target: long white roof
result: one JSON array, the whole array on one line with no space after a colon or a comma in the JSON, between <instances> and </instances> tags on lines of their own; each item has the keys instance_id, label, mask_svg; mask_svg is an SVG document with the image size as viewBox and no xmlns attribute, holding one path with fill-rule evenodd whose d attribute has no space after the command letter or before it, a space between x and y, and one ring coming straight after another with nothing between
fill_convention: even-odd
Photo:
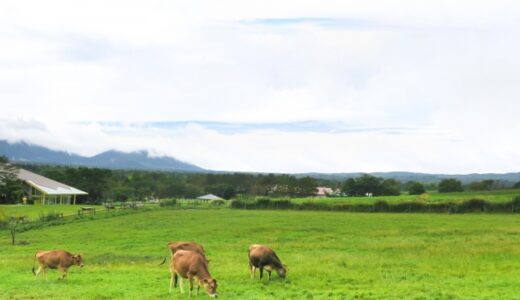
<instances>
[{"instance_id":1,"label":"long white roof","mask_svg":"<svg viewBox=\"0 0 520 300\"><path fill-rule=\"evenodd\" d=\"M44 193L50 195L84 195L88 194L88 193L67 185L23 169L19 169L18 174L18 178Z\"/></svg>"},{"instance_id":2,"label":"long white roof","mask_svg":"<svg viewBox=\"0 0 520 300\"><path fill-rule=\"evenodd\" d=\"M197 197L197 199L210 200L223 200L223 199L215 195L211 194L208 194L203 196Z\"/></svg>"}]
</instances>

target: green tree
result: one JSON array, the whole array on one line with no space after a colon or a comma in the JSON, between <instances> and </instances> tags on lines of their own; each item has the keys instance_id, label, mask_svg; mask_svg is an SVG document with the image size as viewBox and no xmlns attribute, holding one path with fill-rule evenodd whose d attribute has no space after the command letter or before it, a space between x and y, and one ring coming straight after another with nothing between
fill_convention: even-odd
<instances>
[{"instance_id":1,"label":"green tree","mask_svg":"<svg viewBox=\"0 0 520 300\"><path fill-rule=\"evenodd\" d=\"M410 195L419 195L425 193L425 188L423 184L419 182L413 181L408 183L408 191Z\"/></svg>"},{"instance_id":2,"label":"green tree","mask_svg":"<svg viewBox=\"0 0 520 300\"><path fill-rule=\"evenodd\" d=\"M463 191L462 185L460 180L455 179L451 178L447 178L449 179L444 179L439 183L438 188L438 192L441 193L455 192L459 192Z\"/></svg>"},{"instance_id":3,"label":"green tree","mask_svg":"<svg viewBox=\"0 0 520 300\"><path fill-rule=\"evenodd\" d=\"M222 198L226 199L230 199L236 195L236 193L234 187L228 184L222 183L220 184L215 184L211 185L206 188L206 192L214 194Z\"/></svg>"},{"instance_id":4,"label":"green tree","mask_svg":"<svg viewBox=\"0 0 520 300\"><path fill-rule=\"evenodd\" d=\"M8 159L4 156L0 156L0 203L6 204L9 203L15 203L20 197L22 192L21 189L21 183L17 177L18 168L10 163Z\"/></svg>"},{"instance_id":5,"label":"green tree","mask_svg":"<svg viewBox=\"0 0 520 300\"><path fill-rule=\"evenodd\" d=\"M316 193L317 183L316 179L312 178L313 177L305 176L307 177L300 178L298 181L298 190L297 195L301 197L311 196L315 194Z\"/></svg>"},{"instance_id":6,"label":"green tree","mask_svg":"<svg viewBox=\"0 0 520 300\"><path fill-rule=\"evenodd\" d=\"M520 189L520 181L516 182L513 186L513 188L518 189Z\"/></svg>"},{"instance_id":7,"label":"green tree","mask_svg":"<svg viewBox=\"0 0 520 300\"><path fill-rule=\"evenodd\" d=\"M385 179L382 183L382 188L381 195L388 195L395 196L400 195L400 182L394 179Z\"/></svg>"},{"instance_id":8,"label":"green tree","mask_svg":"<svg viewBox=\"0 0 520 300\"><path fill-rule=\"evenodd\" d=\"M473 191L481 191L488 190L488 191L493 189L495 184L495 180L487 179L489 180L484 180L476 182L473 182L468 185L468 188Z\"/></svg>"},{"instance_id":9,"label":"green tree","mask_svg":"<svg viewBox=\"0 0 520 300\"><path fill-rule=\"evenodd\" d=\"M365 174L357 178L350 178L345 181L342 187L342 192L351 196L364 196L368 193L374 196L389 195L400 195L400 185L398 181L394 179L385 179L367 174Z\"/></svg>"}]
</instances>

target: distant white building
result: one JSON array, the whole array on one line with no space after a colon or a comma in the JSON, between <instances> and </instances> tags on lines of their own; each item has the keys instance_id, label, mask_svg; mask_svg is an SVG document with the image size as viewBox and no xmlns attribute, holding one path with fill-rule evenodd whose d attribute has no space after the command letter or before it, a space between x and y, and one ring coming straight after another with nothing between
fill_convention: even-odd
<instances>
[{"instance_id":1,"label":"distant white building","mask_svg":"<svg viewBox=\"0 0 520 300\"><path fill-rule=\"evenodd\" d=\"M335 190L329 187L317 187L316 190L315 196L318 197L337 196L341 195L340 194L340 190L338 189Z\"/></svg>"},{"instance_id":2,"label":"distant white building","mask_svg":"<svg viewBox=\"0 0 520 300\"><path fill-rule=\"evenodd\" d=\"M215 200L224 200L224 199L213 194L209 194L205 195L202 196L198 197L197 198L197 199L206 201Z\"/></svg>"},{"instance_id":3,"label":"distant white building","mask_svg":"<svg viewBox=\"0 0 520 300\"><path fill-rule=\"evenodd\" d=\"M87 195L88 193L67 185L23 169L19 169L17 176L24 184L23 188L24 198L27 197L29 201L35 204L76 204L76 195Z\"/></svg>"}]
</instances>

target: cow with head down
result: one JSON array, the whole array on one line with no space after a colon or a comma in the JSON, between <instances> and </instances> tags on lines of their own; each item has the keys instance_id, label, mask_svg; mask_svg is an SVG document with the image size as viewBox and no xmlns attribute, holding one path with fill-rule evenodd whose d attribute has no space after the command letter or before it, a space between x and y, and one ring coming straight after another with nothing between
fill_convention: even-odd
<instances>
[{"instance_id":1,"label":"cow with head down","mask_svg":"<svg viewBox=\"0 0 520 300\"><path fill-rule=\"evenodd\" d=\"M281 261L276 254L272 249L266 246L257 244L254 244L249 247L248 255L249 261L250 274L252 279L254 278L257 267L260 271L260 279L264 278L263 277L263 273L264 267L268 273L268 280L272 279L271 278L271 273L274 269L281 278L285 278L288 270L287 266L283 265Z\"/></svg>"},{"instance_id":2,"label":"cow with head down","mask_svg":"<svg viewBox=\"0 0 520 300\"><path fill-rule=\"evenodd\" d=\"M212 278L208 270L208 264L205 258L197 252L185 250L177 250L172 256L170 267L171 276L169 293L171 293L173 286L177 287L177 280L180 276L180 290L182 294L184 292L183 285L183 277L189 280L189 295L191 298L193 287L193 281L195 280L197 284L197 288L196 293L199 293L200 286L202 286L210 297L215 298L217 297L217 279Z\"/></svg>"},{"instance_id":3,"label":"cow with head down","mask_svg":"<svg viewBox=\"0 0 520 300\"><path fill-rule=\"evenodd\" d=\"M42 271L44 275L46 274L45 269L47 268L54 269L58 269L62 275L60 279L65 279L67 275L67 271L72 265L76 265L82 267L84 266L83 259L81 255L74 255L69 252L62 250L52 250L48 251L37 251L35 255L35 261L38 260L39 267L36 273L33 263L32 273L37 277Z\"/></svg>"}]
</instances>

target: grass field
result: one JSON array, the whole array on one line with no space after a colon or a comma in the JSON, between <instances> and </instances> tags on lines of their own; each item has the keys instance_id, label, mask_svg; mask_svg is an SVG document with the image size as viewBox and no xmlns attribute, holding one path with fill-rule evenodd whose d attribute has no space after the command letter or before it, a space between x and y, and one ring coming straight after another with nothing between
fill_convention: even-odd
<instances>
[{"instance_id":1,"label":"grass field","mask_svg":"<svg viewBox=\"0 0 520 300\"><path fill-rule=\"evenodd\" d=\"M165 245L168 240L194 240L203 243L210 259L210 271L219 283L219 296L223 299L519 299L520 271L520 221L517 215L372 214L320 212L217 210L161 210L147 212L46 228L20 233L17 239L27 241L29 245L10 246L8 232L0 230L0 299L160 299L188 299L187 294L181 296L176 289L172 295L168 295L169 273L166 266L157 265L167 253ZM84 254L86 266L82 269L71 267L67 281L58 281L58 271L48 271L48 280L35 280L31 272L34 254L37 249L51 249L61 248ZM287 281L280 280L275 274L271 282L250 279L247 268L247 248L252 243L264 243L273 247L290 269Z\"/></svg>"},{"instance_id":2,"label":"grass field","mask_svg":"<svg viewBox=\"0 0 520 300\"><path fill-rule=\"evenodd\" d=\"M46 215L50 213L63 213L63 215L73 215L84 205L19 205L0 205L0 209L8 216L26 216L29 220L33 221L38 219L42 215ZM85 205L87 206L96 208L96 210L100 211L104 211L103 206L89 205Z\"/></svg>"},{"instance_id":3,"label":"grass field","mask_svg":"<svg viewBox=\"0 0 520 300\"><path fill-rule=\"evenodd\" d=\"M350 197L308 198L295 198L290 200L295 203L313 202L333 204L370 204L382 200L386 201L388 203L397 203L405 201L423 201L429 203L452 202L459 202L472 199L481 199L490 202L505 202L510 201L515 197L520 195L520 189L510 189L506 190L483 191L475 192L464 192L448 193L428 192L426 196L412 195L404 194L397 196L358 197Z\"/></svg>"}]
</instances>

